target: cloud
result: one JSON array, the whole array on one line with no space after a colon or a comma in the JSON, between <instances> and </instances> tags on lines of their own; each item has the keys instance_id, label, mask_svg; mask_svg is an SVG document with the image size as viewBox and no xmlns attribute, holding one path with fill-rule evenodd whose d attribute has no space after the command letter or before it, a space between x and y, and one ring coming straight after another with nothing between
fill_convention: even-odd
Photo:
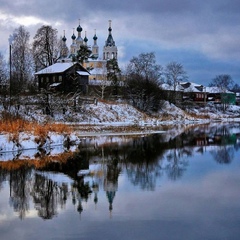
<instances>
[{"instance_id":1,"label":"cloud","mask_svg":"<svg viewBox=\"0 0 240 240\"><path fill-rule=\"evenodd\" d=\"M48 24L58 29L59 35L65 30L69 46L71 43L71 36L74 28L78 26L78 19L81 19L80 23L83 28L83 35L86 30L90 45L94 34L94 29L97 29L98 42L101 49L107 36L108 20L112 19L113 36L119 48L119 57L122 62L126 62L130 58L139 53L149 51L160 52L173 58L181 58L176 55L180 52L185 52L181 57L183 61L190 65L188 53L192 56L195 51L197 59L201 54L214 70L219 61L226 62L239 62L240 36L239 29L240 17L239 12L240 4L239 0L224 0L203 2L199 0L164 0L160 1L150 0L146 1L140 0L138 2L129 0L113 1L104 0L100 1L94 0L83 0L80 2L76 0L54 0L50 2L46 0L38 1L28 1L24 0L12 1L2 0L0 10L1 29L0 33L4 40L0 44L2 50L7 43L8 37L12 32L16 28L21 24L25 25L29 30L32 38L38 29L43 24ZM235 70L235 74L240 77L240 71ZM198 68L201 68L200 62Z\"/></svg>"}]
</instances>

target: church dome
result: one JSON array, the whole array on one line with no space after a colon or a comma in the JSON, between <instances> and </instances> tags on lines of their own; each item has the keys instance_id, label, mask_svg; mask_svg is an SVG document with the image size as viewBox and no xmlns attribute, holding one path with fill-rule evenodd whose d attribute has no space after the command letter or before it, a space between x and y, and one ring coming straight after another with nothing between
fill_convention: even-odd
<instances>
[{"instance_id":1,"label":"church dome","mask_svg":"<svg viewBox=\"0 0 240 240\"><path fill-rule=\"evenodd\" d=\"M64 36L62 39L62 41L66 42L67 38Z\"/></svg>"},{"instance_id":2,"label":"church dome","mask_svg":"<svg viewBox=\"0 0 240 240\"><path fill-rule=\"evenodd\" d=\"M88 39L85 35L84 42L87 42L88 40Z\"/></svg>"},{"instance_id":3,"label":"church dome","mask_svg":"<svg viewBox=\"0 0 240 240\"><path fill-rule=\"evenodd\" d=\"M73 34L71 38L74 40L76 39L76 37L74 33Z\"/></svg>"},{"instance_id":4,"label":"church dome","mask_svg":"<svg viewBox=\"0 0 240 240\"><path fill-rule=\"evenodd\" d=\"M79 26L77 28L77 32L82 32L83 29L82 28L79 23Z\"/></svg>"},{"instance_id":5,"label":"church dome","mask_svg":"<svg viewBox=\"0 0 240 240\"><path fill-rule=\"evenodd\" d=\"M93 38L93 40L97 41L96 40L98 39L96 35L96 33Z\"/></svg>"}]
</instances>

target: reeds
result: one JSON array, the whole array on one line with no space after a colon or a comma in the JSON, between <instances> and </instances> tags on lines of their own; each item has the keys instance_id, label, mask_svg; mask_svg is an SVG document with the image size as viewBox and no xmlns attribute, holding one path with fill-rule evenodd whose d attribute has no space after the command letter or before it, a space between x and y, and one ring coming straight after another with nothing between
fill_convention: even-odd
<instances>
[{"instance_id":1,"label":"reeds","mask_svg":"<svg viewBox=\"0 0 240 240\"><path fill-rule=\"evenodd\" d=\"M0 133L5 133L14 134L22 132L32 132L34 135L39 136L43 136L47 135L47 133L51 132L55 132L63 134L65 133L69 133L72 129L70 127L64 124L60 123L55 123L39 124L35 122L31 122L21 119L17 119L10 121L4 120L0 120Z\"/></svg>"},{"instance_id":2,"label":"reeds","mask_svg":"<svg viewBox=\"0 0 240 240\"><path fill-rule=\"evenodd\" d=\"M19 140L19 136L21 132L29 133L35 136L35 142L40 145L39 146L39 147L43 146L49 136L49 132L53 132L66 135L70 133L72 129L68 126L64 124L60 123L54 123L40 124L36 122L30 122L20 118L16 118L18 119L11 119L5 120L7 119L0 120L0 133L4 134L8 134L8 140L13 142L17 145L15 146L21 145L20 141Z\"/></svg>"},{"instance_id":3,"label":"reeds","mask_svg":"<svg viewBox=\"0 0 240 240\"><path fill-rule=\"evenodd\" d=\"M3 170L11 171L19 169L23 167L25 167L29 168L34 167L37 171L39 168L39 170L45 167L47 167L48 164L52 162L58 162L62 164L66 163L70 157L71 158L73 156L73 152L66 152L58 155L48 156L42 156L41 158L27 159L29 158L24 159L20 159L12 161L0 161L0 169L5 169Z\"/></svg>"}]
</instances>

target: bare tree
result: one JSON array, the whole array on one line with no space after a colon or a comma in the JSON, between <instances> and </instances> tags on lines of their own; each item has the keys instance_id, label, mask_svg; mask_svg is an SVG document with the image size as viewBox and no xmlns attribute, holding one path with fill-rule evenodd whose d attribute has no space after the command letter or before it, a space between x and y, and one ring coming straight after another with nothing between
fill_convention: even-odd
<instances>
[{"instance_id":1,"label":"bare tree","mask_svg":"<svg viewBox=\"0 0 240 240\"><path fill-rule=\"evenodd\" d=\"M226 74L221 74L223 75L218 75L213 79L209 85L211 87L215 87L219 88L222 92L226 92L228 90L232 88L234 83L230 75Z\"/></svg>"},{"instance_id":2,"label":"bare tree","mask_svg":"<svg viewBox=\"0 0 240 240\"><path fill-rule=\"evenodd\" d=\"M140 76L146 80L146 81L150 80L152 81L161 82L162 80L162 73L163 69L162 66L157 64L156 61L155 54L152 52L148 53L142 53L137 57L133 57L127 67L127 74L130 75Z\"/></svg>"},{"instance_id":3,"label":"bare tree","mask_svg":"<svg viewBox=\"0 0 240 240\"><path fill-rule=\"evenodd\" d=\"M0 99L2 100L0 100L4 108L6 109L8 104L7 101L6 95L8 95L9 91L8 87L9 85L7 73L7 66L6 62L2 53L0 51Z\"/></svg>"},{"instance_id":4,"label":"bare tree","mask_svg":"<svg viewBox=\"0 0 240 240\"><path fill-rule=\"evenodd\" d=\"M224 75L217 75L212 81L209 85L211 87L215 87L218 92L220 92L221 96L221 100L223 111L225 111L231 100L231 95L227 93L229 89L231 89L233 86L234 82L231 77L231 76L227 74L222 74Z\"/></svg>"},{"instance_id":5,"label":"bare tree","mask_svg":"<svg viewBox=\"0 0 240 240\"><path fill-rule=\"evenodd\" d=\"M170 62L170 63L166 65L164 73L166 78L166 83L173 87L173 94L172 99L169 99L175 103L176 101L176 94L177 86L179 82L187 80L188 78L182 64L175 62Z\"/></svg>"},{"instance_id":6,"label":"bare tree","mask_svg":"<svg viewBox=\"0 0 240 240\"><path fill-rule=\"evenodd\" d=\"M0 51L0 82L1 86L6 85L7 83L7 64L2 53Z\"/></svg>"},{"instance_id":7,"label":"bare tree","mask_svg":"<svg viewBox=\"0 0 240 240\"><path fill-rule=\"evenodd\" d=\"M32 78L33 74L33 64L31 50L29 41L30 39L30 33L23 27L25 26L21 26L15 30L13 34L12 55L11 59L12 71L12 77L11 88L12 92L14 95L18 94L23 90L25 89L28 83Z\"/></svg>"},{"instance_id":8,"label":"bare tree","mask_svg":"<svg viewBox=\"0 0 240 240\"><path fill-rule=\"evenodd\" d=\"M57 36L57 30L52 28L52 26L44 25L38 29L36 35L34 36L33 47L33 53L36 71L40 70L46 67L51 65L56 62L58 53L59 52L59 48Z\"/></svg>"},{"instance_id":9,"label":"bare tree","mask_svg":"<svg viewBox=\"0 0 240 240\"><path fill-rule=\"evenodd\" d=\"M231 87L231 91L236 92L234 93L240 92L240 85L238 84L234 84L232 88Z\"/></svg>"},{"instance_id":10,"label":"bare tree","mask_svg":"<svg viewBox=\"0 0 240 240\"><path fill-rule=\"evenodd\" d=\"M162 66L157 64L154 53L150 52L151 53L142 53L137 57L133 57L127 67L126 72L126 84L127 96L130 101L133 105L141 110L146 111L156 111L161 107L160 103L163 96L159 85L162 79Z\"/></svg>"},{"instance_id":11,"label":"bare tree","mask_svg":"<svg viewBox=\"0 0 240 240\"><path fill-rule=\"evenodd\" d=\"M97 78L96 80L92 80L97 82L95 83L96 87L94 88L97 95L102 99L104 99L106 97L107 89L109 89L111 84L111 80L110 82L107 78L107 70L106 66L101 67L103 68L99 68L95 69Z\"/></svg>"}]
</instances>

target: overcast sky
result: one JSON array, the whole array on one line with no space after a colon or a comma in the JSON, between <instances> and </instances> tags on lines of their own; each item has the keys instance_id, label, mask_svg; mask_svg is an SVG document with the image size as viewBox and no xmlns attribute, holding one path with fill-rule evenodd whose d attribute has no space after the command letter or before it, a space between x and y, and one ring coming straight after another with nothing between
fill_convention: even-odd
<instances>
[{"instance_id":1,"label":"overcast sky","mask_svg":"<svg viewBox=\"0 0 240 240\"><path fill-rule=\"evenodd\" d=\"M13 33L14 29L23 24L30 33L32 40L38 28L44 24L50 25L58 30L59 36L63 34L63 30L66 30L67 44L71 45L71 36L73 32L73 28L77 27L81 18L80 23L83 29L83 36L86 30L90 46L93 42L94 29L96 29L101 54L102 48L108 34L108 20L112 20L112 34L118 48L119 54L119 62L120 66L124 66L133 56L137 56L141 53L154 52L156 56L158 64L163 66L172 61L176 61L182 64L187 72L189 77L189 81L207 85L216 75L223 74L230 74L236 83L240 84L240 0L210 0L206 1L194 0L125 0L118 1L114 0L40 0L18 0L14 1L4 0L0 0L0 51L6 54L8 53L8 36Z\"/></svg>"}]
</instances>

